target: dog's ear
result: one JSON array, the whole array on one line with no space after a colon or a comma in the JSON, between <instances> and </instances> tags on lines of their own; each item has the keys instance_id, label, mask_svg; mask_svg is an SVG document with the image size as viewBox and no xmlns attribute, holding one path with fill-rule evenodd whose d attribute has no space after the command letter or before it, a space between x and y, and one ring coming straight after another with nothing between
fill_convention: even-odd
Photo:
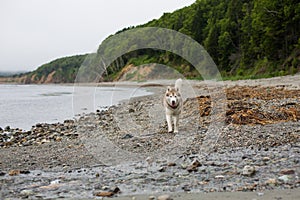
<instances>
[{"instance_id":1,"label":"dog's ear","mask_svg":"<svg viewBox=\"0 0 300 200\"><path fill-rule=\"evenodd\" d=\"M171 92L171 87L169 85L167 88L168 93L170 90Z\"/></svg>"}]
</instances>

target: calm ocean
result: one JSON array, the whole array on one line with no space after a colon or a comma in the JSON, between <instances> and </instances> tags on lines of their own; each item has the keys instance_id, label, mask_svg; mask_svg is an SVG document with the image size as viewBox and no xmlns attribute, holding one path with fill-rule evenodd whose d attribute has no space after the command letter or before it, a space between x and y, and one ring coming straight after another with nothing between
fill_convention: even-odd
<instances>
[{"instance_id":1,"label":"calm ocean","mask_svg":"<svg viewBox=\"0 0 300 200\"><path fill-rule=\"evenodd\" d=\"M34 125L38 123L49 123L62 122L66 119L73 119L77 114L94 112L98 109L100 110L112 105L114 105L123 100L133 97L146 95L151 93L141 88L121 87L79 87L55 85L10 85L0 84L0 127L4 128L9 125L12 128L20 128L24 130L29 130Z\"/></svg>"}]
</instances>

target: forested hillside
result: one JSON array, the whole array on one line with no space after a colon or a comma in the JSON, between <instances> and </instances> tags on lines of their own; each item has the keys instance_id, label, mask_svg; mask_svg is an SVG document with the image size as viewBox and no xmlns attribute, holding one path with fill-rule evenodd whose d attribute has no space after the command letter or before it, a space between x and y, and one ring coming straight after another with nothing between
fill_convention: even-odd
<instances>
[{"instance_id":1,"label":"forested hillside","mask_svg":"<svg viewBox=\"0 0 300 200\"><path fill-rule=\"evenodd\" d=\"M281 75L294 74L300 71L300 4L299 0L198 0L192 5L178 10L172 13L164 13L162 17L151 21L143 25L137 27L161 27L175 30L191 37L202 45L209 53L218 67L224 78L251 78L268 77ZM130 66L138 66L147 63L159 63L167 65L174 68L187 78L200 78L200 76L192 66L180 57L167 52L150 49L141 49L123 55L110 65L106 72L101 80L114 80L124 72L123 68ZM43 83L47 82L58 83L74 82L78 70L87 55L83 56L76 56L58 59L40 67L35 71L25 75L21 80L27 83ZM135 28L135 27L128 27L116 33L119 33Z\"/></svg>"},{"instance_id":2,"label":"forested hillside","mask_svg":"<svg viewBox=\"0 0 300 200\"><path fill-rule=\"evenodd\" d=\"M188 7L178 10L173 13L165 13L160 19L151 21L143 26L162 27L172 29L183 33L190 36L204 46L211 56L224 76L240 76L241 78L247 76L271 76L293 74L300 71L300 2L296 0L197 0L194 4Z\"/></svg>"}]
</instances>

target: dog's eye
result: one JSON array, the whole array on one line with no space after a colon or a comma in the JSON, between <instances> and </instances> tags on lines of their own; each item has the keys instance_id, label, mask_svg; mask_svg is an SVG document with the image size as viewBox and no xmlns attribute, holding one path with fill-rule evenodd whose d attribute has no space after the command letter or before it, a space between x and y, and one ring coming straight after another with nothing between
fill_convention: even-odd
<instances>
[{"instance_id":1,"label":"dog's eye","mask_svg":"<svg viewBox=\"0 0 300 200\"><path fill-rule=\"evenodd\" d=\"M166 94L167 97L169 97L169 94Z\"/></svg>"}]
</instances>

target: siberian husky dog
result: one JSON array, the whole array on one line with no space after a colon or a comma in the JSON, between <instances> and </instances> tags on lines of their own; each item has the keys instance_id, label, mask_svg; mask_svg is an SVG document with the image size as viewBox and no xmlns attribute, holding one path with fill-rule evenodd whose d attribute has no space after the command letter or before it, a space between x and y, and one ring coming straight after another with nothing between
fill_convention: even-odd
<instances>
[{"instance_id":1,"label":"siberian husky dog","mask_svg":"<svg viewBox=\"0 0 300 200\"><path fill-rule=\"evenodd\" d=\"M179 117L182 107L183 104L181 95L181 91L182 79L177 79L175 83L175 87L168 87L164 96L163 102L164 108L165 106L167 125L168 123L168 131L169 133L173 131L172 126L172 120L173 118L174 126L174 133L178 133Z\"/></svg>"}]
</instances>

